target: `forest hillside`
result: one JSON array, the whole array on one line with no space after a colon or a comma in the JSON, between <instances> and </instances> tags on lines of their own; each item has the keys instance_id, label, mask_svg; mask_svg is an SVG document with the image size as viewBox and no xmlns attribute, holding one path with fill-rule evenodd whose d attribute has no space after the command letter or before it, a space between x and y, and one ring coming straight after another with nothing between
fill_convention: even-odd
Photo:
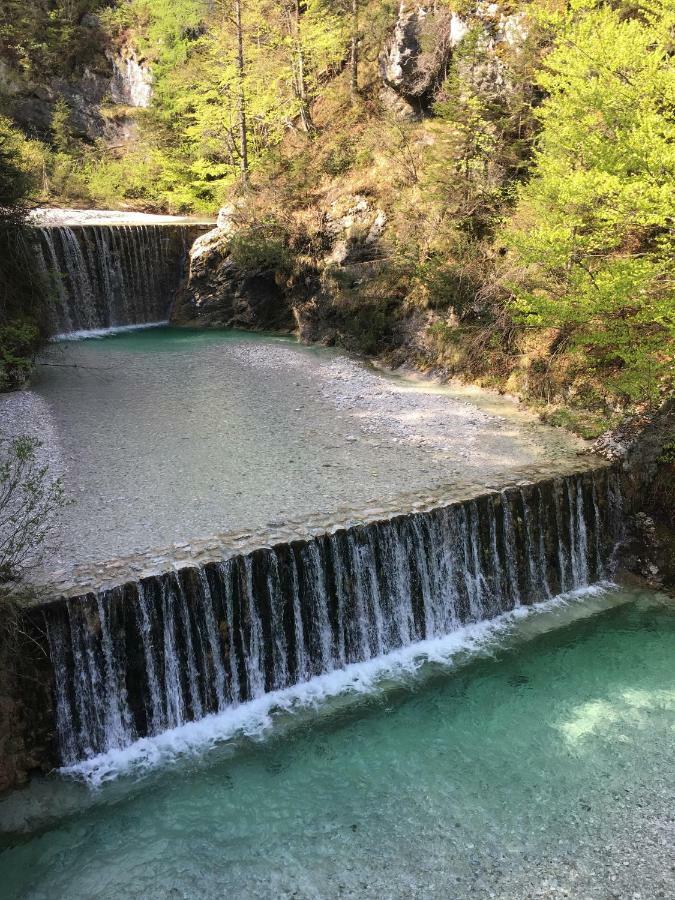
<instances>
[{"instance_id":1,"label":"forest hillside","mask_svg":"<svg viewBox=\"0 0 675 900\"><path fill-rule=\"evenodd\" d=\"M675 169L674 0L558 0L402 3L387 0L104 0L0 0L0 150L5 185L0 203L6 209L15 199L7 186L21 176L21 203L219 214L219 226L193 252L192 277L174 312L177 323L297 330L302 338L345 347L374 357L517 392L552 420L592 437L611 427L626 413L650 409L672 393L675 349L675 303L673 289L673 189Z\"/></svg>"}]
</instances>

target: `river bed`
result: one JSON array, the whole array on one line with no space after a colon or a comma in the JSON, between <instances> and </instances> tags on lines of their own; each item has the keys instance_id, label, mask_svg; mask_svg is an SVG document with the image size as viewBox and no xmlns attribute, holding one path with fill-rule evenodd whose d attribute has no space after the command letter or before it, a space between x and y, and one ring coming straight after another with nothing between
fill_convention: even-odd
<instances>
[{"instance_id":1,"label":"river bed","mask_svg":"<svg viewBox=\"0 0 675 900\"><path fill-rule=\"evenodd\" d=\"M0 412L16 432L38 434L55 472L61 473L72 504L64 511L49 543L44 568L50 580L64 585L102 574L104 565L117 557L147 568L164 553L187 557L214 538L255 533L257 541L286 540L311 524L320 528L419 507L442 499L446 502L532 478L572 472L589 464L584 443L563 431L543 426L511 399L465 388L442 386L420 379L387 376L337 351L301 346L290 338L225 331L198 331L160 327L88 340L52 344L30 391L0 398Z\"/></svg>"}]
</instances>

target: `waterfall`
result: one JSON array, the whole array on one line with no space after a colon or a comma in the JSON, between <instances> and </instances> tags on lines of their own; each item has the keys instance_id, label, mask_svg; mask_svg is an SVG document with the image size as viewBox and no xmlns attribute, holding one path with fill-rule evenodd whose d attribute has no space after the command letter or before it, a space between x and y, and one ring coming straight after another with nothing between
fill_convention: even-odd
<instances>
[{"instance_id":1,"label":"waterfall","mask_svg":"<svg viewBox=\"0 0 675 900\"><path fill-rule=\"evenodd\" d=\"M305 540L257 549L247 554L143 578L136 583L45 604L42 610L52 664L56 732L62 764L71 764L151 735L355 662L367 660L421 640L440 637L464 625L483 620L605 577L619 528L619 493L615 473L603 469L490 494L462 503L338 530Z\"/></svg>"},{"instance_id":2,"label":"waterfall","mask_svg":"<svg viewBox=\"0 0 675 900\"><path fill-rule=\"evenodd\" d=\"M59 335L158 322L168 319L171 304L184 274L191 228L183 225L142 225L106 224L108 225L47 226L34 229L39 263L50 284L49 308L54 332Z\"/></svg>"}]
</instances>

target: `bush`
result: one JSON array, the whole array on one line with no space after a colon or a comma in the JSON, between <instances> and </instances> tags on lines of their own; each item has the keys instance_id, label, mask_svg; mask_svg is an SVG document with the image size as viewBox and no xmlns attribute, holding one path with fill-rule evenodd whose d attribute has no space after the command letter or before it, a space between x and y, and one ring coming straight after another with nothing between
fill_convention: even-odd
<instances>
[{"instance_id":1,"label":"bush","mask_svg":"<svg viewBox=\"0 0 675 900\"><path fill-rule=\"evenodd\" d=\"M23 436L0 444L0 579L6 582L19 580L21 565L30 557L34 560L40 552L50 531L53 514L66 504L62 481L51 477L48 466L40 463L37 457L41 443L35 438Z\"/></svg>"},{"instance_id":2,"label":"bush","mask_svg":"<svg viewBox=\"0 0 675 900\"><path fill-rule=\"evenodd\" d=\"M288 248L288 238L284 229L276 223L263 223L252 225L236 234L231 240L230 251L233 261L241 271L250 273L257 272L274 273L282 278L286 278L290 275L292 267L292 260Z\"/></svg>"},{"instance_id":3,"label":"bush","mask_svg":"<svg viewBox=\"0 0 675 900\"><path fill-rule=\"evenodd\" d=\"M34 323L27 320L16 319L5 325L0 327L0 392L15 390L23 386L30 374L34 363L36 354L42 342L39 327Z\"/></svg>"},{"instance_id":4,"label":"bush","mask_svg":"<svg viewBox=\"0 0 675 900\"><path fill-rule=\"evenodd\" d=\"M19 388L29 375L39 346L47 336L46 318L41 309L49 290L46 280L36 269L35 254L24 223L26 213L37 183L33 167L35 163L34 145L24 139L4 117L0 117L0 391Z\"/></svg>"}]
</instances>

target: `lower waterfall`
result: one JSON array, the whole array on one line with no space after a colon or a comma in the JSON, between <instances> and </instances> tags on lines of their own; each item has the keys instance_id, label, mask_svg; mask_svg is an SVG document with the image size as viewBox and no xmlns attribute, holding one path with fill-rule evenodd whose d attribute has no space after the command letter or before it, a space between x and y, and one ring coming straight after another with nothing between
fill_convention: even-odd
<instances>
[{"instance_id":1,"label":"lower waterfall","mask_svg":"<svg viewBox=\"0 0 675 900\"><path fill-rule=\"evenodd\" d=\"M70 765L255 698L422 641L444 636L464 625L489 620L522 604L532 604L605 578L620 529L620 496L616 474L603 469L482 496L470 501L344 529L218 561L164 573L101 592L51 602L42 607L53 671L55 715L60 762Z\"/></svg>"},{"instance_id":2,"label":"lower waterfall","mask_svg":"<svg viewBox=\"0 0 675 900\"><path fill-rule=\"evenodd\" d=\"M184 273L192 228L184 225L140 225L109 224L105 225L47 226L34 229L38 246L38 257L50 288L50 306L53 331L60 335L159 322L167 319L172 302Z\"/></svg>"}]
</instances>

